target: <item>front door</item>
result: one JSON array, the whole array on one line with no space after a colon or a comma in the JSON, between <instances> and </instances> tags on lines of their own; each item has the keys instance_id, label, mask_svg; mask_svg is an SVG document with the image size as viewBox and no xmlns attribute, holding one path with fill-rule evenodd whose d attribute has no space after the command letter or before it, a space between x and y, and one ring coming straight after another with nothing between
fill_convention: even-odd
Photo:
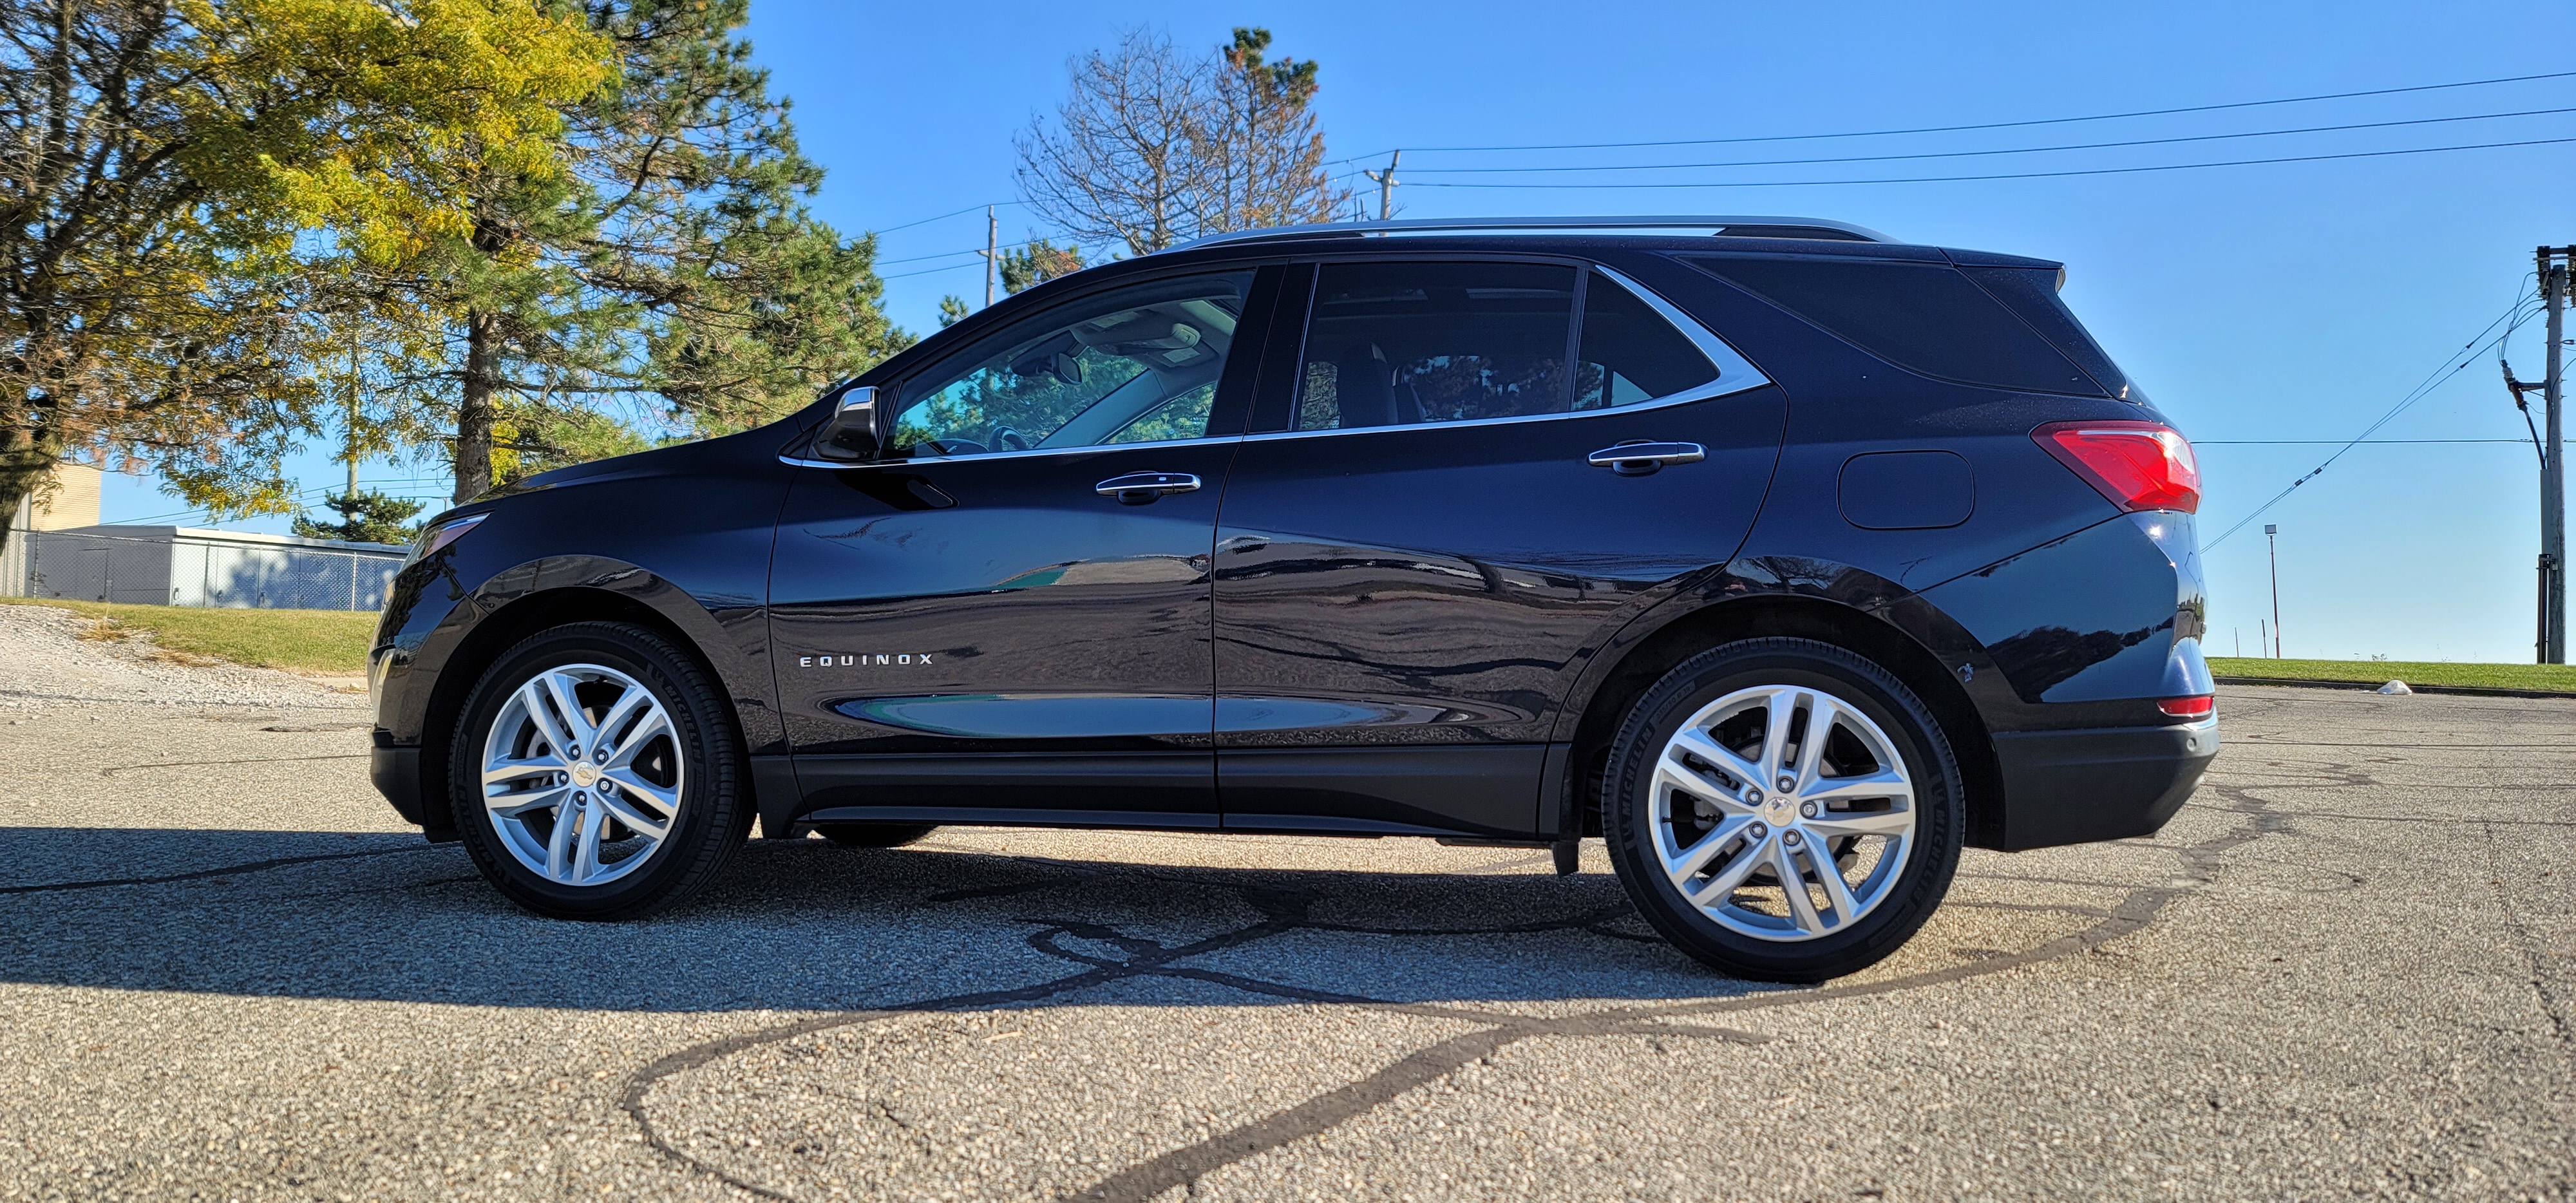
<instances>
[{"instance_id":1,"label":"front door","mask_svg":"<svg viewBox=\"0 0 2576 1203\"><path fill-rule=\"evenodd\" d=\"M1537 262L1383 261L1320 265L1293 396L1269 390L1228 482L1216 556L1219 775L1228 829L1449 832L1525 837L1554 831L1537 800L1556 712L1587 652L1649 589L1727 560L1751 526L1776 459L1785 411L1781 393L1714 336L1657 298L1599 269ZM1638 442L1665 459L1594 463L1595 453Z\"/></svg>"},{"instance_id":2,"label":"front door","mask_svg":"<svg viewBox=\"0 0 2576 1203\"><path fill-rule=\"evenodd\" d=\"M807 467L791 486L773 559L771 625L782 707L809 812L838 819L1214 826L1210 558L1216 510L1238 438L1210 436L1212 416L1238 412L1255 347L1233 355L1236 330L1246 318L1254 273L1233 271L1115 286L1039 311L883 389L891 433L883 461L846 468Z\"/></svg>"}]
</instances>

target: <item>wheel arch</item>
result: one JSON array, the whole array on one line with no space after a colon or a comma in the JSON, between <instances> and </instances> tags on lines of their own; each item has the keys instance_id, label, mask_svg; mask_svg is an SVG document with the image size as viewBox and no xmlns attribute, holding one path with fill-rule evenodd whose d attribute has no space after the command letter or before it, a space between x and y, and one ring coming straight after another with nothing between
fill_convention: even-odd
<instances>
[{"instance_id":1,"label":"wheel arch","mask_svg":"<svg viewBox=\"0 0 2576 1203\"><path fill-rule=\"evenodd\" d=\"M2003 799L2002 775L1990 731L1968 691L1930 648L1878 614L1841 601L1797 593L1761 593L1689 605L1677 598L1661 613L1641 616L1611 642L1612 653L1589 674L1579 711L1572 707L1565 780L1550 782L1550 795L1560 798L1559 831L1601 834L1600 787L1614 738L1629 708L1663 675L1692 656L1727 643L1762 637L1807 638L1845 648L1885 667L1920 698L1939 723L1957 758L1965 788L1965 818L1971 846L1985 846L2000 827Z\"/></svg>"},{"instance_id":2,"label":"wheel arch","mask_svg":"<svg viewBox=\"0 0 2576 1203\"><path fill-rule=\"evenodd\" d=\"M696 639L662 612L632 595L608 589L577 585L542 590L515 597L482 616L446 656L425 704L419 769L424 828L433 840L453 839L455 822L450 803L449 765L455 728L473 688L495 661L523 640L545 629L580 622L621 622L649 630L670 642L720 684L727 679ZM732 717L738 746L743 740L741 710L730 689L720 689Z\"/></svg>"}]
</instances>

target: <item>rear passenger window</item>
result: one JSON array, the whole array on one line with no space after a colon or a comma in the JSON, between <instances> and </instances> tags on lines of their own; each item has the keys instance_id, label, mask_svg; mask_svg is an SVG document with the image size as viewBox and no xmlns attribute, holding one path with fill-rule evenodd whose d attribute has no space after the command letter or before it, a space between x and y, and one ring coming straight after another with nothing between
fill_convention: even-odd
<instances>
[{"instance_id":1,"label":"rear passenger window","mask_svg":"<svg viewBox=\"0 0 2576 1203\"><path fill-rule=\"evenodd\" d=\"M2102 395L2105 391L2061 352L1950 265L1860 258L1729 258L1693 256L1697 266L1758 293L1888 361L1925 374L1978 385L2027 391Z\"/></svg>"},{"instance_id":2,"label":"rear passenger window","mask_svg":"<svg viewBox=\"0 0 2576 1203\"><path fill-rule=\"evenodd\" d=\"M1309 324L1294 429L1304 431L1452 422L1566 412L1573 402L1566 361L1572 326L1576 272L1572 267L1494 263L1333 263L1320 267Z\"/></svg>"},{"instance_id":3,"label":"rear passenger window","mask_svg":"<svg viewBox=\"0 0 2576 1203\"><path fill-rule=\"evenodd\" d=\"M1575 372L1574 410L1593 410L1664 397L1716 380L1720 373L1703 352L1643 300L1597 271L1586 282L1580 346Z\"/></svg>"}]
</instances>

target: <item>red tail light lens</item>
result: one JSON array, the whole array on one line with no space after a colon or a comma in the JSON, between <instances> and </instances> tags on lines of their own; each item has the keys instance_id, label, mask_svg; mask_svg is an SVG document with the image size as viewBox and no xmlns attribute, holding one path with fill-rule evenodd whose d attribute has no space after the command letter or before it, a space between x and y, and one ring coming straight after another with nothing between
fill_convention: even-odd
<instances>
[{"instance_id":1,"label":"red tail light lens","mask_svg":"<svg viewBox=\"0 0 2576 1203\"><path fill-rule=\"evenodd\" d=\"M2199 695L2159 700L2158 705L2161 712L2170 717L2195 719L2207 717L2214 713L2214 695Z\"/></svg>"},{"instance_id":2,"label":"red tail light lens","mask_svg":"<svg viewBox=\"0 0 2576 1203\"><path fill-rule=\"evenodd\" d=\"M2039 445L2125 511L2166 510L2196 512L2200 497L2200 477L2192 447L2181 434L2159 423L2130 420L2049 423L2038 427L2031 435Z\"/></svg>"}]
</instances>

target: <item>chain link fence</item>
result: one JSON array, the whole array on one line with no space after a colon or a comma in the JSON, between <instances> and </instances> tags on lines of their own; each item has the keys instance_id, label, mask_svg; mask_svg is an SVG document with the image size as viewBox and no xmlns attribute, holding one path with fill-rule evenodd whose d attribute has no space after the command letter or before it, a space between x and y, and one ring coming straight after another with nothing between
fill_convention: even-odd
<instances>
[{"instance_id":1,"label":"chain link fence","mask_svg":"<svg viewBox=\"0 0 2576 1203\"><path fill-rule=\"evenodd\" d=\"M13 530L0 557L0 595L25 597L201 607L378 610L409 549L402 547L167 527L94 527L51 531Z\"/></svg>"}]
</instances>

